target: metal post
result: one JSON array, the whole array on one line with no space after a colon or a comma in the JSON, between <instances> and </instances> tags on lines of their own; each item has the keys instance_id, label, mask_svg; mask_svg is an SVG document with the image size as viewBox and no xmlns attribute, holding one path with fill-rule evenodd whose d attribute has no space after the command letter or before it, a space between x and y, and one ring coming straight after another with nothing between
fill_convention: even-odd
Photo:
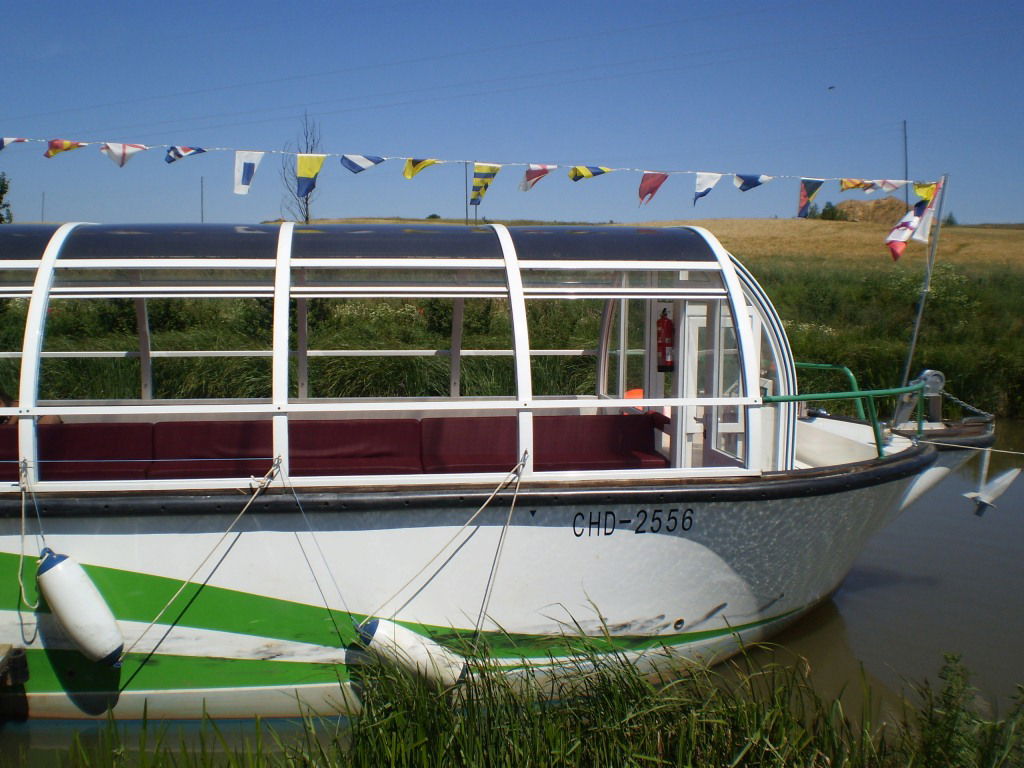
<instances>
[{"instance_id":1,"label":"metal post","mask_svg":"<svg viewBox=\"0 0 1024 768\"><path fill-rule=\"evenodd\" d=\"M907 127L907 121L904 119L902 124L903 130L903 143L904 165L904 179L909 180L908 142ZM905 203L909 209L909 183L904 185Z\"/></svg>"},{"instance_id":2,"label":"metal post","mask_svg":"<svg viewBox=\"0 0 1024 768\"><path fill-rule=\"evenodd\" d=\"M939 198L935 211L934 232L930 238L928 255L924 280L920 295L909 348L901 379L901 386L906 386L909 380L910 369L917 341L927 295L930 290L930 283L941 229L943 205L948 183L948 174L944 174L941 178L940 187L935 191Z\"/></svg>"}]
</instances>

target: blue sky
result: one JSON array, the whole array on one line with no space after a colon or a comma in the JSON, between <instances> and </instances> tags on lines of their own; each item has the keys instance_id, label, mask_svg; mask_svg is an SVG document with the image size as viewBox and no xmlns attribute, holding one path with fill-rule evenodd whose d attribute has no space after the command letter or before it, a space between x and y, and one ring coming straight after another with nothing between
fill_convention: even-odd
<instances>
[{"instance_id":1,"label":"blue sky","mask_svg":"<svg viewBox=\"0 0 1024 768\"><path fill-rule=\"evenodd\" d=\"M319 124L323 152L428 157L457 161L604 165L617 168L830 177L903 178L903 120L908 123L910 176L924 181L951 174L946 208L962 223L1024 221L1019 181L1024 175L1021 127L1024 11L1018 3L878 0L690 2L405 2L205 3L151 4L116 0L102 4L64 4L59 10L18 3L3 12L5 79L0 136L142 143L153 146L120 169L91 146L45 160L43 144L14 144L0 152L0 168L11 180L10 200L16 221L199 221L254 222L282 216L281 156L266 155L248 196L233 195L233 152L209 152L168 165L163 159L168 144L274 151L295 143L304 111ZM693 218L794 216L798 181L784 178L741 194L727 178L693 208L694 176L673 174L648 206L638 207L639 173L621 171L572 184L561 167L527 194L517 189L523 168L505 167L492 185L478 213L489 218L638 221ZM398 159L353 176L332 156L324 165L313 206L314 217L464 215L464 165L434 166L407 182ZM829 182L817 202L864 196Z\"/></svg>"}]
</instances>

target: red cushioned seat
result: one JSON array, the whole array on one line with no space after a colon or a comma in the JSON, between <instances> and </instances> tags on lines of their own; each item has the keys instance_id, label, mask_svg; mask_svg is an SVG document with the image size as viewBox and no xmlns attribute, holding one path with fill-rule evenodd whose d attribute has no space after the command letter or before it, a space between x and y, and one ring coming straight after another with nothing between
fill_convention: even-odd
<instances>
[{"instance_id":1,"label":"red cushioned seat","mask_svg":"<svg viewBox=\"0 0 1024 768\"><path fill-rule=\"evenodd\" d=\"M18 432L16 423L8 423L0 426L0 482L13 482L18 480Z\"/></svg>"},{"instance_id":2,"label":"red cushioned seat","mask_svg":"<svg viewBox=\"0 0 1024 768\"><path fill-rule=\"evenodd\" d=\"M494 417L444 417L423 419L421 423L423 470L429 473L460 472L508 472L517 464L517 419L513 416Z\"/></svg>"},{"instance_id":3,"label":"red cushioned seat","mask_svg":"<svg viewBox=\"0 0 1024 768\"><path fill-rule=\"evenodd\" d=\"M269 420L259 421L219 421L159 422L153 426L153 462L147 475L153 479L173 479L264 476L272 466L272 425Z\"/></svg>"},{"instance_id":4,"label":"red cushioned seat","mask_svg":"<svg viewBox=\"0 0 1024 768\"><path fill-rule=\"evenodd\" d=\"M654 449L654 426L650 414L635 414L567 415L534 416L535 469L542 471L659 468L667 466L667 460Z\"/></svg>"},{"instance_id":5,"label":"red cushioned seat","mask_svg":"<svg viewBox=\"0 0 1024 768\"><path fill-rule=\"evenodd\" d=\"M290 473L297 476L372 474L399 474L422 473L423 469L420 457L420 423L414 419L355 419L323 421L291 421L289 425Z\"/></svg>"},{"instance_id":6,"label":"red cushioned seat","mask_svg":"<svg viewBox=\"0 0 1024 768\"><path fill-rule=\"evenodd\" d=\"M148 423L73 423L37 425L39 476L41 480L95 480L144 479L152 457L153 427Z\"/></svg>"}]
</instances>

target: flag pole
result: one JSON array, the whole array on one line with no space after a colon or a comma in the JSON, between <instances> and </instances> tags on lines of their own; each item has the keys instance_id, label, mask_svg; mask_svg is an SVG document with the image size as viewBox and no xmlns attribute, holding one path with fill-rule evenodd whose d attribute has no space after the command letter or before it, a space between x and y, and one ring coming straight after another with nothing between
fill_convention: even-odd
<instances>
[{"instance_id":1,"label":"flag pole","mask_svg":"<svg viewBox=\"0 0 1024 768\"><path fill-rule=\"evenodd\" d=\"M941 185L936 192L939 197L935 212L936 219L934 235L930 239L925 275L917 305L917 310L910 343L901 379L901 385L906 386L909 380L910 367L915 350L927 295L930 291L930 286L933 270L942 224L942 210L948 182L948 174L944 174L941 178Z\"/></svg>"}]
</instances>

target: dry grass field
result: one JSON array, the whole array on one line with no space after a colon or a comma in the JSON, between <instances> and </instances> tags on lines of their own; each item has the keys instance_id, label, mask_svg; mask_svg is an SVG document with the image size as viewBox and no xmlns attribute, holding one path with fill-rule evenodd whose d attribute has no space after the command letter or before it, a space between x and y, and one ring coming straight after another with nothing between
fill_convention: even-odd
<instances>
[{"instance_id":1,"label":"dry grass field","mask_svg":"<svg viewBox=\"0 0 1024 768\"><path fill-rule=\"evenodd\" d=\"M892 263L884 240L891 228L890 224L802 219L716 219L712 220L686 220L650 223L657 226L692 225L704 227L716 235L726 248L746 262L754 263L764 258L817 262L821 260L837 263L865 265ZM1001 266L1024 271L1024 228L947 226L941 229L938 260L960 266ZM912 240L899 264L923 264L928 250L924 244Z\"/></svg>"},{"instance_id":2,"label":"dry grass field","mask_svg":"<svg viewBox=\"0 0 1024 768\"><path fill-rule=\"evenodd\" d=\"M893 264L884 240L893 224L805 219L688 219L682 220L645 222L643 226L701 226L712 232L725 247L751 266L764 258L792 263L805 262L816 264L825 261L835 264L867 266ZM938 260L960 266L997 267L1024 270L1024 226L944 226L941 230ZM320 219L315 223L463 223L459 220L444 219L429 221L385 218L368 219ZM911 268L924 263L927 251L925 245L912 240L899 264Z\"/></svg>"}]
</instances>

